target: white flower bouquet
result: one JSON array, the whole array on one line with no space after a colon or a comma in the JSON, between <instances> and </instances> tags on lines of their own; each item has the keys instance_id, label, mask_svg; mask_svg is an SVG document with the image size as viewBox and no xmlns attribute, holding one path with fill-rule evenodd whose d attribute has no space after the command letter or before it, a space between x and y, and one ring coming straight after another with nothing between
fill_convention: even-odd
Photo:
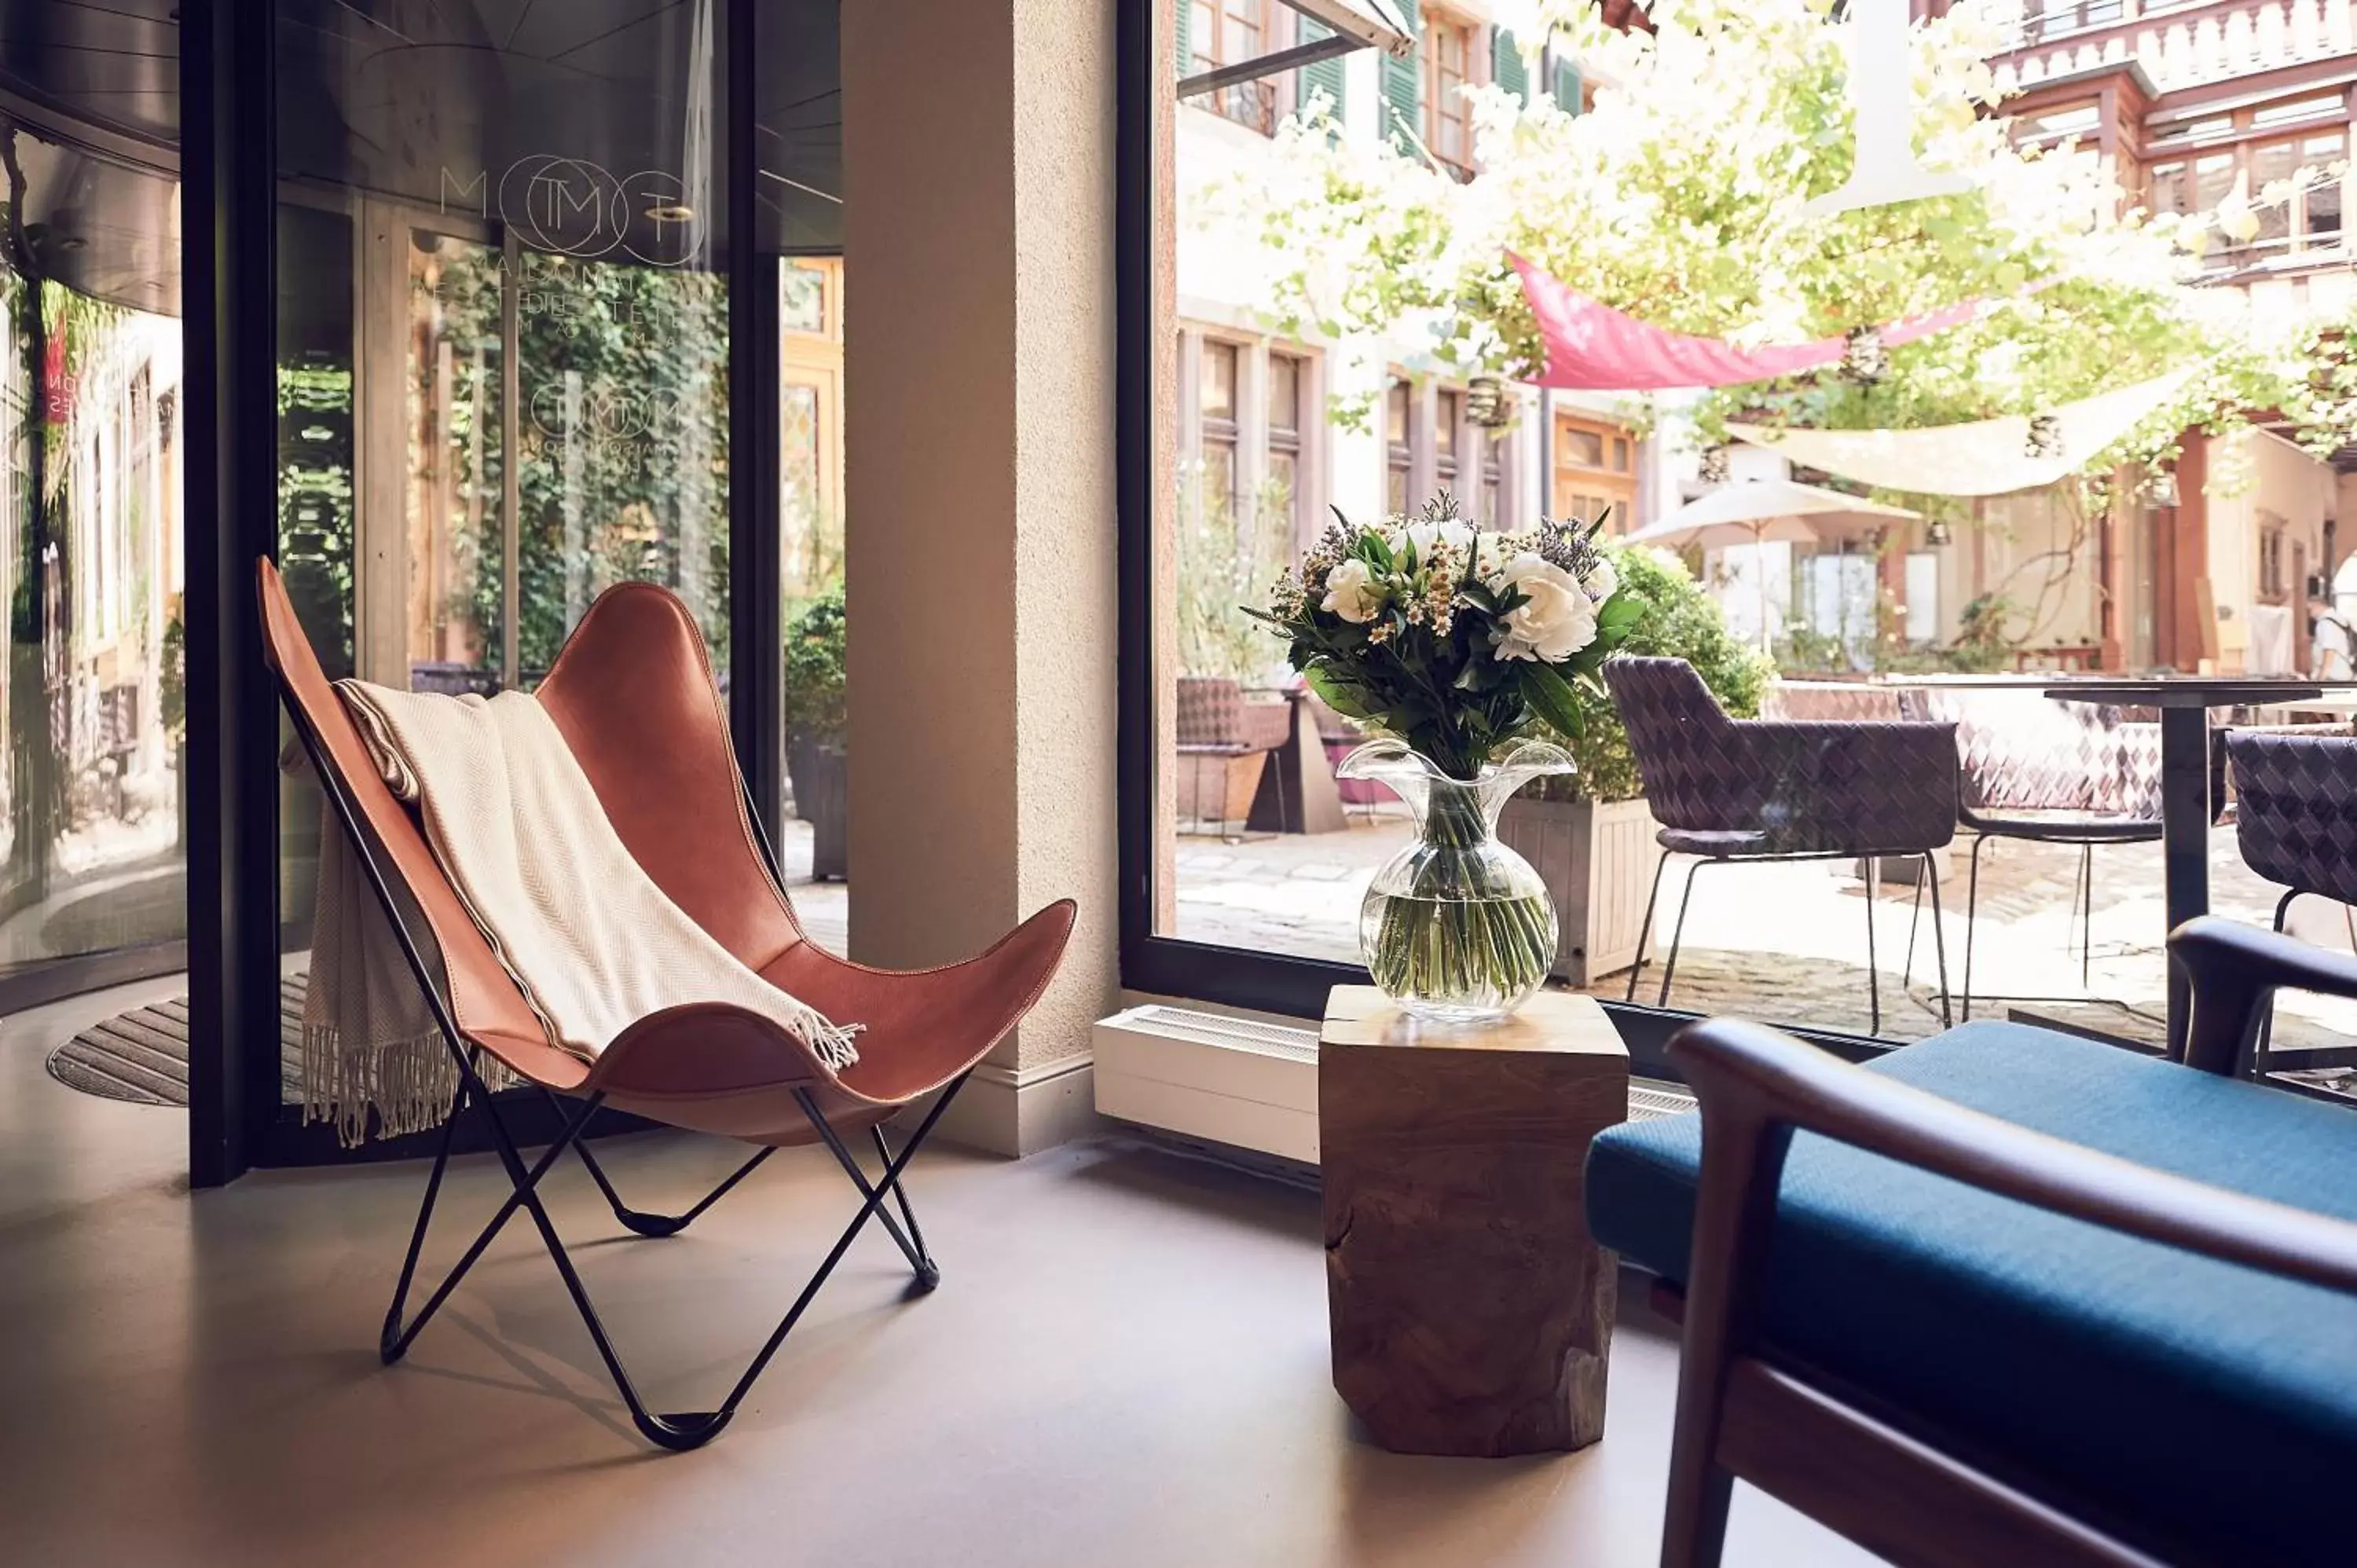
<instances>
[{"instance_id":1,"label":"white flower bouquet","mask_svg":"<svg viewBox=\"0 0 2357 1568\"><path fill-rule=\"evenodd\" d=\"M1288 639L1290 661L1322 699L1347 716L1404 741L1450 778L1470 782L1503 746L1543 725L1576 736L1582 723L1571 682L1598 682L1597 670L1642 613L1642 605L1620 592L1613 567L1593 542L1603 517L1586 524L1547 522L1516 532L1483 532L1458 517L1453 499L1444 492L1415 519L1398 514L1378 524L1353 525L1340 512L1297 565L1279 580L1269 610L1253 612Z\"/></svg>"},{"instance_id":2,"label":"white flower bouquet","mask_svg":"<svg viewBox=\"0 0 2357 1568\"><path fill-rule=\"evenodd\" d=\"M1419 837L1375 874L1361 908L1361 950L1377 984L1409 1010L1444 1020L1476 1020L1509 1013L1542 982L1555 952L1557 917L1535 872L1494 840L1495 814L1516 788L1537 774L1569 770L1567 755L1531 736L1543 726L1576 736L1583 722L1573 682L1600 686L1597 671L1644 612L1593 542L1603 519L1584 525L1548 522L1517 532L1481 532L1461 518L1445 492L1418 516L1355 526L1340 514L1276 587L1270 608L1253 612L1288 640L1290 661L1322 699L1380 736L1344 761L1342 773L1386 782L1417 815Z\"/></svg>"}]
</instances>

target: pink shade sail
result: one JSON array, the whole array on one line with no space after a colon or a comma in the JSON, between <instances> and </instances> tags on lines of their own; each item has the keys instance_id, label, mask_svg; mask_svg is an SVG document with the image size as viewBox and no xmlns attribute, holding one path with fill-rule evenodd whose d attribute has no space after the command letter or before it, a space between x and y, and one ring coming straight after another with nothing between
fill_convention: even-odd
<instances>
[{"instance_id":1,"label":"pink shade sail","mask_svg":"<svg viewBox=\"0 0 2357 1568\"><path fill-rule=\"evenodd\" d=\"M1728 342L1657 328L1576 292L1523 258L1510 254L1538 322L1546 349L1545 369L1531 384L1554 389L1635 392L1733 385L1786 376L1838 363L1847 349L1846 338L1837 336L1801 344L1745 349ZM1976 315L1981 302L1973 300L1882 326L1878 336L1885 347L1905 344L1965 322Z\"/></svg>"}]
</instances>

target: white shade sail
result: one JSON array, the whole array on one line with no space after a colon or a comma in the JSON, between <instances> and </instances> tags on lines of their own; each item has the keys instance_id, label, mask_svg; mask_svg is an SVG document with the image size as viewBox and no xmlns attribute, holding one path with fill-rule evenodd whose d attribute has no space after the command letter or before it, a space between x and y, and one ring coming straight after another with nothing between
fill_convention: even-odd
<instances>
[{"instance_id":1,"label":"white shade sail","mask_svg":"<svg viewBox=\"0 0 2357 1568\"><path fill-rule=\"evenodd\" d=\"M2084 467L2176 392L2191 373L2190 368L2053 409L2040 431L2030 416L2013 416L1957 424L1901 430L1779 430L1735 422L1727 426L1733 435L1772 450L1794 463L1878 487L1913 493L1966 496L1998 495L2048 485Z\"/></svg>"}]
</instances>

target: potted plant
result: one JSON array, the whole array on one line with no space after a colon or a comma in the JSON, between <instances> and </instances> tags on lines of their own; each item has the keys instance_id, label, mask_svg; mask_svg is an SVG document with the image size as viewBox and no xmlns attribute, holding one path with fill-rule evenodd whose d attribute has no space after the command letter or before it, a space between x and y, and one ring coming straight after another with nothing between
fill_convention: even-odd
<instances>
[{"instance_id":1,"label":"potted plant","mask_svg":"<svg viewBox=\"0 0 2357 1568\"><path fill-rule=\"evenodd\" d=\"M838 580L813 599L787 624L784 653L784 685L787 766L796 814L813 828L813 876L819 881L847 877L845 653L846 624L844 587Z\"/></svg>"},{"instance_id":2,"label":"potted plant","mask_svg":"<svg viewBox=\"0 0 2357 1568\"><path fill-rule=\"evenodd\" d=\"M1552 972L1583 988L1635 962L1646 897L1657 854L1652 823L1625 729L1607 695L1582 682L1574 686L1581 726L1557 737L1575 760L1576 772L1540 779L1508 801L1499 822L1498 838L1531 863L1547 886L1559 914L1558 949ZM1721 610L1675 556L1654 550L1607 549L1621 585L1642 608L1619 645L1619 652L1687 659L1731 715L1755 715L1770 671L1765 661L1728 632Z\"/></svg>"}]
</instances>

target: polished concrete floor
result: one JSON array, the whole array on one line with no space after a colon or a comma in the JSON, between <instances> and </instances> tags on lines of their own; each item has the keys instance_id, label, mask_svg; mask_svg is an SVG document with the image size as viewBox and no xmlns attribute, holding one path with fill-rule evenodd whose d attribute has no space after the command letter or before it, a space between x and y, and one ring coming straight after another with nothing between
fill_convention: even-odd
<instances>
[{"instance_id":1,"label":"polished concrete floor","mask_svg":"<svg viewBox=\"0 0 2357 1568\"><path fill-rule=\"evenodd\" d=\"M1317 1205L1311 1195L1115 1139L1008 1164L946 1151L917 1167L910 1185L946 1276L936 1295L904 1301L905 1265L879 1232L862 1239L723 1437L694 1455L653 1454L633 1434L529 1225L514 1224L398 1368L380 1368L372 1347L424 1173L414 1165L253 1176L221 1192L185 1189L181 1112L105 1102L61 1089L41 1070L46 1050L90 1020L176 988L168 982L32 1013L0 1026L0 1563L36 1565L699 1563L1042 1565L1630 1565L1654 1561L1676 1352L1656 1326L1626 1322L1614 1347L1609 1437L1579 1455L1493 1462L1397 1457L1367 1444L1329 1388ZM555 1208L609 1326L659 1407L694 1408L726 1386L851 1211L848 1188L821 1154L781 1155L680 1239L623 1241L576 1165L555 1183ZM659 1133L605 1145L625 1191L648 1208L699 1192L734 1162L731 1145ZM1728 1563L1833 1568L1869 1560L1778 1504L1739 1492ZM431 1256L447 1260L506 1188L488 1158L457 1166Z\"/></svg>"}]
</instances>

